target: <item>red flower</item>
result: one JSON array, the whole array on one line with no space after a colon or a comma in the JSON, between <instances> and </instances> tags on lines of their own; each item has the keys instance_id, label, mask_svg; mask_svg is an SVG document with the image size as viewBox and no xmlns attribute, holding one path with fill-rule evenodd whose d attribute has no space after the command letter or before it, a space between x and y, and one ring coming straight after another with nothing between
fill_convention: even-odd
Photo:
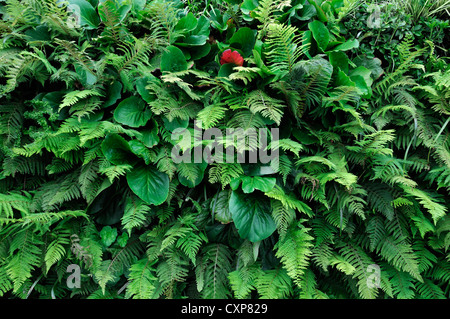
<instances>
[{"instance_id":1,"label":"red flower","mask_svg":"<svg viewBox=\"0 0 450 319\"><path fill-rule=\"evenodd\" d=\"M238 66L242 66L244 62L244 60L242 56L236 51L231 51L231 49L228 49L223 52L220 60L220 64L222 65L228 63L233 63Z\"/></svg>"}]
</instances>

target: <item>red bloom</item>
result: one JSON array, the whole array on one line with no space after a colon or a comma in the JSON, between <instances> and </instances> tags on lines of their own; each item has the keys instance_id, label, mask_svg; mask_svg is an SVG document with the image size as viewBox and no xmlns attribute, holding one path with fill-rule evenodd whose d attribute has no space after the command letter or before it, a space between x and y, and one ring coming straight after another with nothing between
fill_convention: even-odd
<instances>
[{"instance_id":1,"label":"red bloom","mask_svg":"<svg viewBox=\"0 0 450 319\"><path fill-rule=\"evenodd\" d=\"M222 65L228 63L233 63L238 66L242 66L244 62L244 60L242 56L236 51L231 51L231 49L228 49L223 52L220 60L220 64Z\"/></svg>"}]
</instances>

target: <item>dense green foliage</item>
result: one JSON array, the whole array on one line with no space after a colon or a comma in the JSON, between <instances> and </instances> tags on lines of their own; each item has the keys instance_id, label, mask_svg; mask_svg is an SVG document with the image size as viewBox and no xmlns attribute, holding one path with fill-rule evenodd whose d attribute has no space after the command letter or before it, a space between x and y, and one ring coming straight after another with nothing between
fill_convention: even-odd
<instances>
[{"instance_id":1,"label":"dense green foliage","mask_svg":"<svg viewBox=\"0 0 450 319\"><path fill-rule=\"evenodd\" d=\"M0 296L11 298L450 298L450 71L447 58L449 38L449 1L277 0L207 0L203 1L127 0L0 0ZM271 163L175 163L171 157L172 148L195 149L196 141L174 140L171 135L180 127L194 133L194 120L200 120L203 129L256 128L269 132L279 127L280 137L277 156ZM221 62L222 53L229 48L245 60L242 66ZM80 285L69 285L70 265L81 266ZM246 152L259 145L247 145ZM226 145L238 148L233 140ZM203 140L204 148L213 142Z\"/></svg>"}]
</instances>

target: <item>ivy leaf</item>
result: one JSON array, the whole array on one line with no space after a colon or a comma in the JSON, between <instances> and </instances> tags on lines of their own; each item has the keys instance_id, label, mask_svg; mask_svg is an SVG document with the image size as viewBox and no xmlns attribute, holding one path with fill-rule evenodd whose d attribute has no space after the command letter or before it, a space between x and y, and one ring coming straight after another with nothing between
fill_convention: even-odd
<instances>
[{"instance_id":1,"label":"ivy leaf","mask_svg":"<svg viewBox=\"0 0 450 319\"><path fill-rule=\"evenodd\" d=\"M245 195L237 191L233 191L229 201L229 208L234 222L238 230L240 237L251 241L252 242L258 242L270 236L276 229L276 225L271 215L269 202L266 198L252 194L250 195Z\"/></svg>"},{"instance_id":2,"label":"ivy leaf","mask_svg":"<svg viewBox=\"0 0 450 319\"><path fill-rule=\"evenodd\" d=\"M169 191L169 179L168 175L159 171L151 166L139 166L134 168L127 174L126 179L131 190L139 197L148 204L159 205L163 203L167 199Z\"/></svg>"},{"instance_id":3,"label":"ivy leaf","mask_svg":"<svg viewBox=\"0 0 450 319\"><path fill-rule=\"evenodd\" d=\"M144 126L148 121L151 117L151 113L150 109L146 108L146 104L144 100L136 96L132 96L120 102L114 113L114 119L118 122L129 126L134 128Z\"/></svg>"}]
</instances>

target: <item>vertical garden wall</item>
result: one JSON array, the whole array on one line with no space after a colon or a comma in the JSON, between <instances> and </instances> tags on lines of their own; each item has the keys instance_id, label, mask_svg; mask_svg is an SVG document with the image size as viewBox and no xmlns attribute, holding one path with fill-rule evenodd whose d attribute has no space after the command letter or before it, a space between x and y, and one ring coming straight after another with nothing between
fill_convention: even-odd
<instances>
[{"instance_id":1,"label":"vertical garden wall","mask_svg":"<svg viewBox=\"0 0 450 319\"><path fill-rule=\"evenodd\" d=\"M0 295L4 298L205 298L449 298L450 278L450 138L449 1L303 0L207 0L203 1L125 0L0 0Z\"/></svg>"}]
</instances>

